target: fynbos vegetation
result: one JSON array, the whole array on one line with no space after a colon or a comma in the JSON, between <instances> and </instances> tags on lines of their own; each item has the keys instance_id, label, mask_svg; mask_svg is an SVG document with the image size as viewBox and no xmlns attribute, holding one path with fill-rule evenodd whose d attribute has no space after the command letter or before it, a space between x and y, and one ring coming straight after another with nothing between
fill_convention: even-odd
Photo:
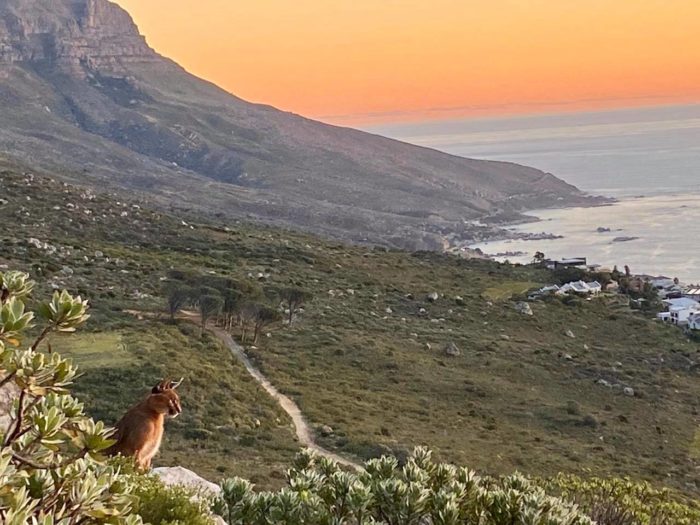
<instances>
[{"instance_id":1,"label":"fynbos vegetation","mask_svg":"<svg viewBox=\"0 0 700 525\"><path fill-rule=\"evenodd\" d=\"M121 479L118 471L102 462L101 453L111 445L109 429L100 422L95 422L85 414L83 405L69 394L68 387L77 374L71 363L57 354L44 352L40 345L53 332L72 332L87 319L87 302L63 292L56 292L51 299L37 306L38 317L24 306L34 287L26 274L14 272L0 273L0 385L12 403L7 424L0 427L0 522L9 525L37 524L46 525L76 525L82 523L109 523L115 525L136 525L141 519L130 514L133 503L130 485ZM39 335L29 344L27 332L34 326L35 319L41 327Z\"/></svg>"}]
</instances>

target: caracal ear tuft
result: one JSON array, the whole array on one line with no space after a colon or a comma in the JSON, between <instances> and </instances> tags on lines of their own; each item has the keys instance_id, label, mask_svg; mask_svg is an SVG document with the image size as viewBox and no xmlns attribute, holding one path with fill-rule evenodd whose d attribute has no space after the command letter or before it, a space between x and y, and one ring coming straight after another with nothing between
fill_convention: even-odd
<instances>
[{"instance_id":1,"label":"caracal ear tuft","mask_svg":"<svg viewBox=\"0 0 700 525\"><path fill-rule=\"evenodd\" d=\"M154 386L152 390L152 394L157 394L161 393L167 389L168 389L171 382L169 379L164 379Z\"/></svg>"}]
</instances>

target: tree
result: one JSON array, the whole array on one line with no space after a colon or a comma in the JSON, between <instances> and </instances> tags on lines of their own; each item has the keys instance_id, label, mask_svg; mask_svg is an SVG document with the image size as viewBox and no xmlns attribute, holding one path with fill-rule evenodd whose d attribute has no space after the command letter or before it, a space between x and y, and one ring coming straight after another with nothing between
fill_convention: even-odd
<instances>
[{"instance_id":1,"label":"tree","mask_svg":"<svg viewBox=\"0 0 700 525\"><path fill-rule=\"evenodd\" d=\"M217 295L204 295L199 298L198 306L201 322L201 327L202 335L206 327L207 323L210 318L218 314L221 310L223 303L223 301L221 297Z\"/></svg>"},{"instance_id":2,"label":"tree","mask_svg":"<svg viewBox=\"0 0 700 525\"><path fill-rule=\"evenodd\" d=\"M253 342L257 343L261 331L265 328L281 321L283 316L275 309L265 306L259 306L256 310L253 320L254 326L254 335Z\"/></svg>"},{"instance_id":3,"label":"tree","mask_svg":"<svg viewBox=\"0 0 700 525\"><path fill-rule=\"evenodd\" d=\"M288 321L291 326L294 316L305 303L311 300L312 294L299 288L282 288L277 293L281 301L284 303L285 307L288 311Z\"/></svg>"},{"instance_id":4,"label":"tree","mask_svg":"<svg viewBox=\"0 0 700 525\"><path fill-rule=\"evenodd\" d=\"M256 303L246 302L239 305L237 312L238 323L241 331L241 343L246 343L248 332L251 325L254 325L260 306Z\"/></svg>"},{"instance_id":5,"label":"tree","mask_svg":"<svg viewBox=\"0 0 700 525\"><path fill-rule=\"evenodd\" d=\"M168 283L166 290L168 307L168 311L171 318L174 322L175 316L178 312L187 302L190 298L192 293L191 289L185 285L180 283Z\"/></svg>"},{"instance_id":6,"label":"tree","mask_svg":"<svg viewBox=\"0 0 700 525\"><path fill-rule=\"evenodd\" d=\"M533 259L533 264L538 266L543 265L546 259L546 257L544 253L540 251L538 251L534 254Z\"/></svg>"},{"instance_id":7,"label":"tree","mask_svg":"<svg viewBox=\"0 0 700 525\"><path fill-rule=\"evenodd\" d=\"M242 294L236 290L232 289L227 289L222 294L223 303L222 306L222 312L224 316L224 327L226 330L230 330L233 324L233 319L235 318L242 296Z\"/></svg>"},{"instance_id":8,"label":"tree","mask_svg":"<svg viewBox=\"0 0 700 525\"><path fill-rule=\"evenodd\" d=\"M131 514L134 502L131 484L118 470L103 463L101 453L113 443L109 438L112 431L100 422L95 422L84 413L83 405L69 394L69 387L78 372L73 365L56 353L43 353L39 348L53 332L71 333L89 318L87 301L64 292L55 292L50 300L39 304L36 312L26 311L25 302L35 286L27 274L16 272L0 273L0 388L9 389L17 395L9 414L9 424L0 426L0 523L11 525L37 524L74 525L81 524L138 525L142 519ZM24 344L24 336L36 318L41 320L42 329L30 345Z\"/></svg>"}]
</instances>

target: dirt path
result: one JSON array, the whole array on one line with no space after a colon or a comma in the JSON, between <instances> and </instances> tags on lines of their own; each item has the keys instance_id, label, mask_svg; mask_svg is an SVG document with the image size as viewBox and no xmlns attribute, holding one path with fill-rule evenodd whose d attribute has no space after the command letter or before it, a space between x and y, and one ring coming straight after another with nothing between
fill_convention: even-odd
<instances>
[{"instance_id":1,"label":"dirt path","mask_svg":"<svg viewBox=\"0 0 700 525\"><path fill-rule=\"evenodd\" d=\"M234 357L242 363L248 372L279 405L289 416L293 422L298 440L303 446L312 450L321 456L331 459L344 466L360 470L360 465L322 447L315 442L313 431L303 415L298 405L290 398L279 391L260 370L258 370L245 353L244 349L225 330L210 327L209 330L217 336L230 350ZM182 312L182 318L194 322L199 322L197 315L191 312Z\"/></svg>"}]
</instances>

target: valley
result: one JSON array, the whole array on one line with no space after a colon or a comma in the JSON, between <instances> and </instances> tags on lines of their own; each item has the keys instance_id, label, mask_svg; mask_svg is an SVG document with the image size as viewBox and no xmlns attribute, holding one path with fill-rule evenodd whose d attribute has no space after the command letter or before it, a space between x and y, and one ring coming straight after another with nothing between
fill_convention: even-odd
<instances>
[{"instance_id":1,"label":"valley","mask_svg":"<svg viewBox=\"0 0 700 525\"><path fill-rule=\"evenodd\" d=\"M352 246L278 228L227 220L207 221L185 213L165 213L146 200L127 200L117 194L99 194L6 163L0 172L0 243L0 267L27 271L47 289L66 288L91 300L93 315L86 332L67 348L85 368L76 390L94 416L111 423L160 376L183 376L183 416L171 424L157 464L183 464L214 480L235 474L250 477L263 488L282 485L285 468L298 446L291 421L217 339L188 323L169 323L162 285L172 271L231 278L257 286L296 286L313 295L292 326L275 326L256 343L243 343L248 357L279 391L293 399L311 425L321 446L357 461L391 452L403 456L417 444L431 446L440 458L494 474L519 470L542 477L562 472L626 475L696 493L698 450L698 342L631 310L619 297L567 302L557 299L532 302L533 316L524 316L513 307L523 291L553 281L549 270L459 258L444 254ZM163 317L135 319L129 310L151 311ZM633 397L599 382L633 388Z\"/></svg>"}]
</instances>

